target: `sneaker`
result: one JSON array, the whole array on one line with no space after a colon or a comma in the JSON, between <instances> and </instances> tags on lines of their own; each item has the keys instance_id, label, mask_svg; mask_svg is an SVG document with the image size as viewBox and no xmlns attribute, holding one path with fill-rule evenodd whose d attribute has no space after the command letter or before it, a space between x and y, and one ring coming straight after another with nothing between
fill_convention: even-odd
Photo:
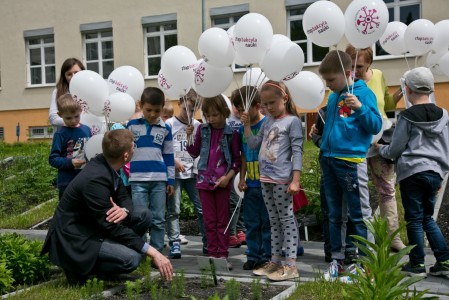
<instances>
[{"instance_id":1,"label":"sneaker","mask_svg":"<svg viewBox=\"0 0 449 300\"><path fill-rule=\"evenodd\" d=\"M237 236L238 239L242 245L246 245L246 235L244 231L238 231L236 236Z\"/></svg>"},{"instance_id":2,"label":"sneaker","mask_svg":"<svg viewBox=\"0 0 449 300\"><path fill-rule=\"evenodd\" d=\"M179 237L180 240L182 245L184 245L188 244L189 241L187 240L185 236L180 234Z\"/></svg>"},{"instance_id":3,"label":"sneaker","mask_svg":"<svg viewBox=\"0 0 449 300\"><path fill-rule=\"evenodd\" d=\"M207 247L203 246L202 248L202 252L205 256L206 255L208 254L208 250Z\"/></svg>"},{"instance_id":4,"label":"sneaker","mask_svg":"<svg viewBox=\"0 0 449 300\"><path fill-rule=\"evenodd\" d=\"M282 265L274 263L270 261L271 262L267 262L259 268L253 270L253 274L259 276L265 276L274 272L283 267L282 266Z\"/></svg>"},{"instance_id":5,"label":"sneaker","mask_svg":"<svg viewBox=\"0 0 449 300\"><path fill-rule=\"evenodd\" d=\"M303 256L304 254L304 248L302 246L298 246L297 249L297 256Z\"/></svg>"},{"instance_id":6,"label":"sneaker","mask_svg":"<svg viewBox=\"0 0 449 300\"><path fill-rule=\"evenodd\" d=\"M354 280L350 275L356 275L357 273L357 267L363 271L364 271L363 268L362 268L356 264L352 264L346 268L345 269L345 274L339 277L339 281L343 283L347 283L351 284L355 281Z\"/></svg>"},{"instance_id":7,"label":"sneaker","mask_svg":"<svg viewBox=\"0 0 449 300\"><path fill-rule=\"evenodd\" d=\"M238 237L236 235L234 236L230 236L229 241L229 248L239 248L241 245L241 243Z\"/></svg>"},{"instance_id":8,"label":"sneaker","mask_svg":"<svg viewBox=\"0 0 449 300\"><path fill-rule=\"evenodd\" d=\"M345 255L344 264L347 265L355 264L357 262L358 256L357 252L353 251L345 251Z\"/></svg>"},{"instance_id":9,"label":"sneaker","mask_svg":"<svg viewBox=\"0 0 449 300\"><path fill-rule=\"evenodd\" d=\"M246 261L243 265L243 270L253 270L257 264L256 261L252 260L250 260Z\"/></svg>"},{"instance_id":10,"label":"sneaker","mask_svg":"<svg viewBox=\"0 0 449 300\"><path fill-rule=\"evenodd\" d=\"M334 281L338 279L338 277L344 273L343 260L339 260L333 259L331 263L329 264L327 269L324 274L324 279L327 281Z\"/></svg>"},{"instance_id":11,"label":"sneaker","mask_svg":"<svg viewBox=\"0 0 449 300\"><path fill-rule=\"evenodd\" d=\"M299 278L299 275L298 270L296 266L292 267L285 265L275 271L267 275L267 278L272 281L282 281L292 279Z\"/></svg>"},{"instance_id":12,"label":"sneaker","mask_svg":"<svg viewBox=\"0 0 449 300\"><path fill-rule=\"evenodd\" d=\"M181 258L181 246L180 241L174 241L169 243L170 247L170 249L168 257L173 259L177 259Z\"/></svg>"},{"instance_id":13,"label":"sneaker","mask_svg":"<svg viewBox=\"0 0 449 300\"><path fill-rule=\"evenodd\" d=\"M436 276L449 275L449 260L442 262L438 262L438 261L433 265L435 266L430 267L429 272L430 275Z\"/></svg>"},{"instance_id":14,"label":"sneaker","mask_svg":"<svg viewBox=\"0 0 449 300\"><path fill-rule=\"evenodd\" d=\"M422 264L413 265L409 262L403 266L401 270L402 273L407 275L410 276L422 276L427 277L425 266L426 265Z\"/></svg>"}]
</instances>

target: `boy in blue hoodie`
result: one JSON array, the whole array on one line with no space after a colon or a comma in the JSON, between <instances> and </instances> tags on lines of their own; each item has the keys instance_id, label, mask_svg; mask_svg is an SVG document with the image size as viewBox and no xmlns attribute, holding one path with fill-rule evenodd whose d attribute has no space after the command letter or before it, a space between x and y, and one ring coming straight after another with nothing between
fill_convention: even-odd
<instances>
[{"instance_id":1,"label":"boy in blue hoodie","mask_svg":"<svg viewBox=\"0 0 449 300\"><path fill-rule=\"evenodd\" d=\"M372 136L378 133L382 126L382 118L377 108L375 95L366 85L362 79L354 82L351 76L351 68L352 64L351 57L343 51L334 50L329 52L323 60L319 68L319 72L325 81L328 88L332 91L328 99L324 129L322 137L320 162L323 174L324 186L329 216L329 225L332 261L325 273L325 280L336 280L344 271L341 233L342 213L344 209L348 209L348 217L352 221L356 235L367 238L367 228L363 221L370 213L362 211L369 208L361 204L360 193L366 191L368 182L366 175L365 165L366 154L372 140Z\"/></svg>"},{"instance_id":2,"label":"boy in blue hoodie","mask_svg":"<svg viewBox=\"0 0 449 300\"><path fill-rule=\"evenodd\" d=\"M433 217L437 192L440 188L444 178L449 171L449 119L447 111L430 102L429 97L434 90L434 78L429 68L419 67L407 72L404 79L404 97L413 105L399 114L397 125L394 131L391 145L376 145L382 157L397 160L396 165L397 179L399 183L404 210L407 223L407 234L410 245L416 245L409 253L409 262L402 267L402 272L410 276L419 275L426 276L424 244L424 230L427 235L428 240L437 262L428 270L431 275L440 276L449 275L449 249L446 241Z\"/></svg>"}]
</instances>

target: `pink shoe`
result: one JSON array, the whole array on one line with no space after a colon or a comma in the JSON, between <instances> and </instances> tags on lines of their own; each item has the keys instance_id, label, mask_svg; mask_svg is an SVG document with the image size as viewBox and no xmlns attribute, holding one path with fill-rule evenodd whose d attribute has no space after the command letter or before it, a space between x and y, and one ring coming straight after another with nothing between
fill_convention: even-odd
<instances>
[{"instance_id":1,"label":"pink shoe","mask_svg":"<svg viewBox=\"0 0 449 300\"><path fill-rule=\"evenodd\" d=\"M241 245L241 243L239 239L236 234L236 236L230 236L229 241L229 248L239 248Z\"/></svg>"},{"instance_id":2,"label":"pink shoe","mask_svg":"<svg viewBox=\"0 0 449 300\"><path fill-rule=\"evenodd\" d=\"M246 245L246 235L244 231L238 231L237 233L237 237L242 245Z\"/></svg>"}]
</instances>

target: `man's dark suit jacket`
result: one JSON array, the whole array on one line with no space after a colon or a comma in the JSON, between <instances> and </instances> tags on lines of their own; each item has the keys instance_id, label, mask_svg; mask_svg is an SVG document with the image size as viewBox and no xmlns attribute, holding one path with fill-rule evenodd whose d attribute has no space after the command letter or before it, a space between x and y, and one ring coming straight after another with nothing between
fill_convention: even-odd
<instances>
[{"instance_id":1,"label":"man's dark suit jacket","mask_svg":"<svg viewBox=\"0 0 449 300\"><path fill-rule=\"evenodd\" d=\"M118 206L127 208L131 213L133 209L133 204L119 175L108 163L103 155L98 155L86 164L85 168L78 175L68 186L57 207L49 230L41 254L49 253L51 262L69 271L84 275L89 274L95 265L101 244L104 239L109 238L140 253L144 245L143 239L130 228L126 227L126 220L117 224L106 222L106 212L112 208L110 196Z\"/></svg>"}]
</instances>

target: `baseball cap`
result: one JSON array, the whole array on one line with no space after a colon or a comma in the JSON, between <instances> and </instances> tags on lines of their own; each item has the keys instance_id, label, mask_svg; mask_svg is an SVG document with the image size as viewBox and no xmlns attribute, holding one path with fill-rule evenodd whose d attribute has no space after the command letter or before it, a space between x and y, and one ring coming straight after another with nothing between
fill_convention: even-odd
<instances>
[{"instance_id":1,"label":"baseball cap","mask_svg":"<svg viewBox=\"0 0 449 300\"><path fill-rule=\"evenodd\" d=\"M432 72L428 68L424 67L415 68L404 74L405 80L405 84L413 91L417 93L428 94L432 93L434 90L434 78Z\"/></svg>"}]
</instances>

